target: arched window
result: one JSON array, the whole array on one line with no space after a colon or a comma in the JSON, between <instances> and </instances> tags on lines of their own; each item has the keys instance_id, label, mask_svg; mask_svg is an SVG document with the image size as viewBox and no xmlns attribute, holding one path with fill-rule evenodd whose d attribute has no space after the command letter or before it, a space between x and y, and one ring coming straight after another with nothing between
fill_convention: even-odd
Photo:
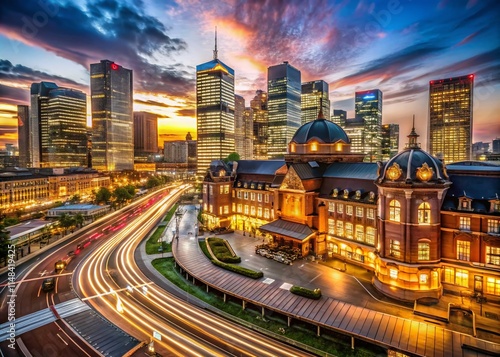
<instances>
[{"instance_id":1,"label":"arched window","mask_svg":"<svg viewBox=\"0 0 500 357\"><path fill-rule=\"evenodd\" d=\"M391 200L389 204L389 218L391 221L400 222L400 209L401 205L400 205L399 201L395 200Z\"/></svg>"},{"instance_id":2,"label":"arched window","mask_svg":"<svg viewBox=\"0 0 500 357\"><path fill-rule=\"evenodd\" d=\"M430 260L430 241L427 239L420 239L418 243L418 260Z\"/></svg>"},{"instance_id":3,"label":"arched window","mask_svg":"<svg viewBox=\"0 0 500 357\"><path fill-rule=\"evenodd\" d=\"M421 224L430 224L430 215L431 211L430 208L430 204L427 202L423 202L419 205L418 210L418 223Z\"/></svg>"}]
</instances>

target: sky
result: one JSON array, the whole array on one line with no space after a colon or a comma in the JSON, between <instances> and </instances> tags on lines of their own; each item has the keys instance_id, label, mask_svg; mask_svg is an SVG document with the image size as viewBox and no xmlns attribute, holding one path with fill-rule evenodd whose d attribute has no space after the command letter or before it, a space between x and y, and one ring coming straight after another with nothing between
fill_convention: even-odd
<instances>
[{"instance_id":1,"label":"sky","mask_svg":"<svg viewBox=\"0 0 500 357\"><path fill-rule=\"evenodd\" d=\"M196 138L195 66L212 60L214 45L214 28L218 28L218 58L235 70L235 92L245 98L247 107L258 89L267 91L267 67L287 61L301 71L302 82L322 79L329 84L331 108L346 110L349 118L354 116L354 92L378 88L383 92L383 122L400 124L400 148L404 147L415 114L415 128L425 149L427 140L429 80L474 74L473 141L490 142L500 135L500 3L496 0L394 0L384 1L228 0L92 0L82 1L60 0L8 0L0 3L0 149L7 143L17 144L17 104L29 105L29 88L32 82L51 81L60 86L74 88L89 93L89 65L106 58L134 71L134 110L157 113L159 118L159 144L166 140L183 140L188 131Z\"/></svg>"}]
</instances>

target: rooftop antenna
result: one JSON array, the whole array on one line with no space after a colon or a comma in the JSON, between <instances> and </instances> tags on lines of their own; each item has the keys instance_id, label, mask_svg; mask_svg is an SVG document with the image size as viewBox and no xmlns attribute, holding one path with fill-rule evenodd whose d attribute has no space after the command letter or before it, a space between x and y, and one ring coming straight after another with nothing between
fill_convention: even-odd
<instances>
[{"instance_id":1,"label":"rooftop antenna","mask_svg":"<svg viewBox=\"0 0 500 357\"><path fill-rule=\"evenodd\" d=\"M215 48L213 52L213 59L216 60L218 59L217 41L217 26L215 26Z\"/></svg>"}]
</instances>

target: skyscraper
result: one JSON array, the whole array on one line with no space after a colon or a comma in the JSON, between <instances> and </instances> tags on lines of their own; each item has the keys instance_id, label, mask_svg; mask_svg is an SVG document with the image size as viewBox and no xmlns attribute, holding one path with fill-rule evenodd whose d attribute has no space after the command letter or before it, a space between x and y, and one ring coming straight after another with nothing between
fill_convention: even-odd
<instances>
[{"instance_id":1,"label":"skyscraper","mask_svg":"<svg viewBox=\"0 0 500 357\"><path fill-rule=\"evenodd\" d=\"M322 80L318 80L316 81L306 82L301 84L301 123L302 125L310 121L317 120L319 113L321 107L323 114L325 118L330 118L330 111L329 88L328 83Z\"/></svg>"},{"instance_id":2,"label":"skyscraper","mask_svg":"<svg viewBox=\"0 0 500 357\"><path fill-rule=\"evenodd\" d=\"M261 90L257 90L255 97L251 100L250 104L253 114L253 159L258 160L267 160L268 156L267 153L268 131L268 108L267 93Z\"/></svg>"},{"instance_id":3,"label":"skyscraper","mask_svg":"<svg viewBox=\"0 0 500 357\"><path fill-rule=\"evenodd\" d=\"M332 122L344 128L347 117L347 112L343 110L335 110L334 108L331 118Z\"/></svg>"},{"instance_id":4,"label":"skyscraper","mask_svg":"<svg viewBox=\"0 0 500 357\"><path fill-rule=\"evenodd\" d=\"M101 60L100 63L91 64L90 72L91 76L90 86L91 90L92 120L92 160L93 168L106 171L133 170L134 164L133 121L132 107L133 103L133 81L132 70L127 69L109 60Z\"/></svg>"},{"instance_id":5,"label":"skyscraper","mask_svg":"<svg viewBox=\"0 0 500 357\"><path fill-rule=\"evenodd\" d=\"M471 157L473 112L473 88L474 74L464 76L430 81L429 98L429 152L433 155L444 159L445 163L467 160Z\"/></svg>"},{"instance_id":6,"label":"skyscraper","mask_svg":"<svg viewBox=\"0 0 500 357\"><path fill-rule=\"evenodd\" d=\"M241 157L243 153L244 147L244 139L245 135L244 128L244 122L245 100L241 95L235 95L234 123L235 150Z\"/></svg>"},{"instance_id":7,"label":"skyscraper","mask_svg":"<svg viewBox=\"0 0 500 357\"><path fill-rule=\"evenodd\" d=\"M243 139L243 145L242 150L240 154L240 160L253 160L253 111L251 107L246 107L243 113L243 130L244 134Z\"/></svg>"},{"instance_id":8,"label":"skyscraper","mask_svg":"<svg viewBox=\"0 0 500 357\"><path fill-rule=\"evenodd\" d=\"M17 105L18 131L18 137L19 159L19 166L23 168L31 167L31 156L32 150L30 147L30 142L29 115L29 106L25 105Z\"/></svg>"},{"instance_id":9,"label":"skyscraper","mask_svg":"<svg viewBox=\"0 0 500 357\"><path fill-rule=\"evenodd\" d=\"M287 147L294 135L296 131L301 125L301 72L286 61L281 64L276 65L268 68L268 116L269 120L268 135L268 158L271 159L283 158L287 151Z\"/></svg>"},{"instance_id":10,"label":"skyscraper","mask_svg":"<svg viewBox=\"0 0 500 357\"><path fill-rule=\"evenodd\" d=\"M134 122L134 159L137 161L153 161L153 157L158 151L158 116L155 114L147 112L133 112Z\"/></svg>"},{"instance_id":11,"label":"skyscraper","mask_svg":"<svg viewBox=\"0 0 500 357\"><path fill-rule=\"evenodd\" d=\"M86 166L87 143L86 110L86 94L78 90L58 87L55 83L47 82L41 82L31 84L31 103L29 124L30 136L28 145L31 150L31 167L61 167Z\"/></svg>"},{"instance_id":12,"label":"skyscraper","mask_svg":"<svg viewBox=\"0 0 500 357\"><path fill-rule=\"evenodd\" d=\"M213 60L199 65L196 68L197 125L197 175L204 175L209 166L211 161L225 158L231 153L235 151L234 123L235 117L234 70L218 59L217 48L217 42L216 40Z\"/></svg>"},{"instance_id":13,"label":"skyscraper","mask_svg":"<svg viewBox=\"0 0 500 357\"><path fill-rule=\"evenodd\" d=\"M399 149L399 124L382 124L382 140L381 144L382 152L382 160L386 161L398 153Z\"/></svg>"},{"instance_id":14,"label":"skyscraper","mask_svg":"<svg viewBox=\"0 0 500 357\"><path fill-rule=\"evenodd\" d=\"M355 117L356 121L363 121L363 128L361 148L360 152L367 154L364 161L373 162L381 160L381 136L382 114L382 92L377 89L372 90L362 91L355 93Z\"/></svg>"}]
</instances>

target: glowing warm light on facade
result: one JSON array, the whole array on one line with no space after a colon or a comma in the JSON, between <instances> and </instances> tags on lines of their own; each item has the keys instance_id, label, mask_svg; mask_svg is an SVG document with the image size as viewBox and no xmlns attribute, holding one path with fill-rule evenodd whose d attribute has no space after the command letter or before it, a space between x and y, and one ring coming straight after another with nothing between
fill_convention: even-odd
<instances>
[{"instance_id":1,"label":"glowing warm light on facade","mask_svg":"<svg viewBox=\"0 0 500 357\"><path fill-rule=\"evenodd\" d=\"M422 181L429 181L432 177L434 173L433 169L430 167L428 165L425 161L422 166L418 168L417 167L417 172L416 174L418 178Z\"/></svg>"},{"instance_id":2,"label":"glowing warm light on facade","mask_svg":"<svg viewBox=\"0 0 500 357\"><path fill-rule=\"evenodd\" d=\"M387 171L387 176L390 180L394 181L398 179L399 179L402 174L402 171L400 167L397 163L394 163Z\"/></svg>"}]
</instances>

